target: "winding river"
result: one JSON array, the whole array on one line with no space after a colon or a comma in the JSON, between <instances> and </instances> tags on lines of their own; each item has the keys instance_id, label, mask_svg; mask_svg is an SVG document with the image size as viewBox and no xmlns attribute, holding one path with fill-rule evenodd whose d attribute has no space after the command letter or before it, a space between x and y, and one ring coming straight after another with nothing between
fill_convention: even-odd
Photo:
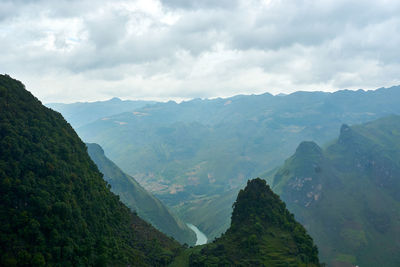
<instances>
[{"instance_id":1,"label":"winding river","mask_svg":"<svg viewBox=\"0 0 400 267\"><path fill-rule=\"evenodd\" d=\"M198 229L195 225L188 223L187 222L187 226L192 229L195 233L197 238L196 244L194 245L202 245L207 243L207 238L205 234Z\"/></svg>"}]
</instances>

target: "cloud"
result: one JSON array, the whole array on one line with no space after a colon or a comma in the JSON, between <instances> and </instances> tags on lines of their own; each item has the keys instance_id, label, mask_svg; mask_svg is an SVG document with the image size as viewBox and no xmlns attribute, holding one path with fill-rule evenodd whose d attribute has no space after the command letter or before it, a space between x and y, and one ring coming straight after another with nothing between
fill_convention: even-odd
<instances>
[{"instance_id":1,"label":"cloud","mask_svg":"<svg viewBox=\"0 0 400 267\"><path fill-rule=\"evenodd\" d=\"M233 0L221 0L217 1L213 0L199 0L195 1L179 0L163 0L161 1L163 5L171 8L192 9L229 9L237 5L239 1Z\"/></svg>"},{"instance_id":2,"label":"cloud","mask_svg":"<svg viewBox=\"0 0 400 267\"><path fill-rule=\"evenodd\" d=\"M109 1L69 0L52 1L48 0L18 1L0 2L0 48L3 52L0 62L0 72L8 73L24 81L33 92L46 102L61 101L94 100L117 96L127 98L155 98L159 99L227 96L240 93L287 92L298 90L335 90L345 88L354 89L363 88L368 89L399 84L400 62L400 2L394 0L376 1L368 0L362 1L326 0L318 1L304 0L190 1L168 0Z\"/></svg>"}]
</instances>

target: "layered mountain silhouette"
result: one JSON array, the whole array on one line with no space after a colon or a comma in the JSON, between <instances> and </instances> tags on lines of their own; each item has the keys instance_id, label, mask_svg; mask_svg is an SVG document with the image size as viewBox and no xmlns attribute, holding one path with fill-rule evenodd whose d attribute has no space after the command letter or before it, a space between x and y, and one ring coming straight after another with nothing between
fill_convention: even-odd
<instances>
[{"instance_id":1,"label":"layered mountain silhouette","mask_svg":"<svg viewBox=\"0 0 400 267\"><path fill-rule=\"evenodd\" d=\"M172 101L165 103L157 103L138 108L132 105L131 109L121 113L106 116L99 112L97 120L81 126L76 129L83 140L100 144L110 159L169 207L178 211L182 218L194 218L190 222L198 226L211 240L225 231L230 224L230 217L225 215L232 212L232 203L238 190L244 186L249 177L263 176L265 172L278 166L295 151L298 144L304 140L312 140L321 144L332 140L337 136L337 131L343 123L359 124L392 114L400 114L400 91L398 87L382 88L372 91L354 91L344 90L332 93L316 92L297 92L292 94L274 96L268 93L260 95L241 95L228 98L206 99L196 99L178 104ZM192 216L194 210L200 210L202 215ZM76 125L72 117L71 124ZM210 205L211 201L218 205ZM206 214L213 214L211 218ZM229 192L234 192L228 197Z\"/></svg>"}]
</instances>

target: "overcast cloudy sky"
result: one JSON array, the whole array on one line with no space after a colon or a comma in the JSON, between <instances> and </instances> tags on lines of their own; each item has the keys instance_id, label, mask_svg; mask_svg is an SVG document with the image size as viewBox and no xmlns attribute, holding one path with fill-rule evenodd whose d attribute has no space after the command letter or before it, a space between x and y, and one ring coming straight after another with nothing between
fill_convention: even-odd
<instances>
[{"instance_id":1,"label":"overcast cloudy sky","mask_svg":"<svg viewBox=\"0 0 400 267\"><path fill-rule=\"evenodd\" d=\"M365 0L361 1L335 0L218 0L162 0L117 1L97 0L0 0L0 73L7 73L25 83L27 88L44 102L64 102L101 100L116 96L126 99L182 99L268 92L275 94L304 90L372 89L400 84L400 0Z\"/></svg>"}]
</instances>

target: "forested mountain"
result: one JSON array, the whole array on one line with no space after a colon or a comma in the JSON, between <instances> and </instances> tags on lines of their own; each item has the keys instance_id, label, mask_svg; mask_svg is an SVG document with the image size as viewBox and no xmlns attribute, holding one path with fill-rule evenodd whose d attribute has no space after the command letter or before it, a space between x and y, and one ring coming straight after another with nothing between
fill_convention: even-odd
<instances>
[{"instance_id":1,"label":"forested mountain","mask_svg":"<svg viewBox=\"0 0 400 267\"><path fill-rule=\"evenodd\" d=\"M209 201L225 201L227 192L236 191L245 184L247 178L258 176L279 165L294 152L298 144L304 140L313 140L321 144L334 139L338 129L342 123L354 124L369 121L389 114L400 114L400 87L378 89L374 91L352 91L344 90L333 93L313 92L298 92L288 95L273 96L269 94L231 97L232 98L207 100L197 99L178 104L174 102L158 103L128 112L100 118L95 122L87 124L77 129L78 134L86 141L98 143L103 147L107 154L123 171L136 178L138 182L169 206L179 210L183 217L190 217L184 210L208 210ZM198 225L209 225L205 228L199 228L212 238L221 234L229 223L229 217L225 216L211 220L206 216L195 216L191 223ZM220 211L210 210L203 214L230 214L232 202L219 207ZM214 229L221 229L219 233Z\"/></svg>"},{"instance_id":2,"label":"forested mountain","mask_svg":"<svg viewBox=\"0 0 400 267\"><path fill-rule=\"evenodd\" d=\"M104 178L111 186L111 191L120 196L122 202L126 204L130 209L136 211L139 216L167 235L173 237L180 242L192 245L196 244L196 237L194 232L183 222L173 214L171 212L168 208L155 197L144 189L134 178L124 173L111 161L106 157L102 148L97 144L86 144L88 148L88 152L91 158L96 164L100 171L104 174Z\"/></svg>"},{"instance_id":3,"label":"forested mountain","mask_svg":"<svg viewBox=\"0 0 400 267\"><path fill-rule=\"evenodd\" d=\"M390 116L367 123L350 127L346 125L342 125L339 138L323 149L313 142L302 142L298 147L294 155L289 158L273 177L273 188L286 203L290 211L294 213L299 221L306 227L320 249L321 260L330 263L346 262L361 266L400 266L400 116Z\"/></svg>"},{"instance_id":4,"label":"forested mountain","mask_svg":"<svg viewBox=\"0 0 400 267\"><path fill-rule=\"evenodd\" d=\"M0 75L0 251L0 266L7 266L128 266L155 266L168 264L181 248L178 243L160 232L131 212L109 189L101 174L87 153L86 146L60 114L45 107L25 89L23 84L5 75Z\"/></svg>"},{"instance_id":5,"label":"forested mountain","mask_svg":"<svg viewBox=\"0 0 400 267\"><path fill-rule=\"evenodd\" d=\"M111 99L106 101L88 102L80 102L68 104L60 103L50 103L46 104L46 106L55 110L59 111L70 124L75 128L77 128L101 118L105 118L108 116L141 108L147 105L157 103L154 101L146 101L138 100L134 101L130 100L122 100L115 97Z\"/></svg>"},{"instance_id":6,"label":"forested mountain","mask_svg":"<svg viewBox=\"0 0 400 267\"><path fill-rule=\"evenodd\" d=\"M234 204L232 216L231 225L227 232L212 243L207 245L199 251L194 251L190 256L190 266L291 266L295 267L302 266L320 266L318 258L318 251L311 238L306 232L302 225L295 221L293 214L289 213L285 205L276 194L275 195L264 180L258 178L253 180L248 181L246 188L240 191Z\"/></svg>"}]
</instances>

